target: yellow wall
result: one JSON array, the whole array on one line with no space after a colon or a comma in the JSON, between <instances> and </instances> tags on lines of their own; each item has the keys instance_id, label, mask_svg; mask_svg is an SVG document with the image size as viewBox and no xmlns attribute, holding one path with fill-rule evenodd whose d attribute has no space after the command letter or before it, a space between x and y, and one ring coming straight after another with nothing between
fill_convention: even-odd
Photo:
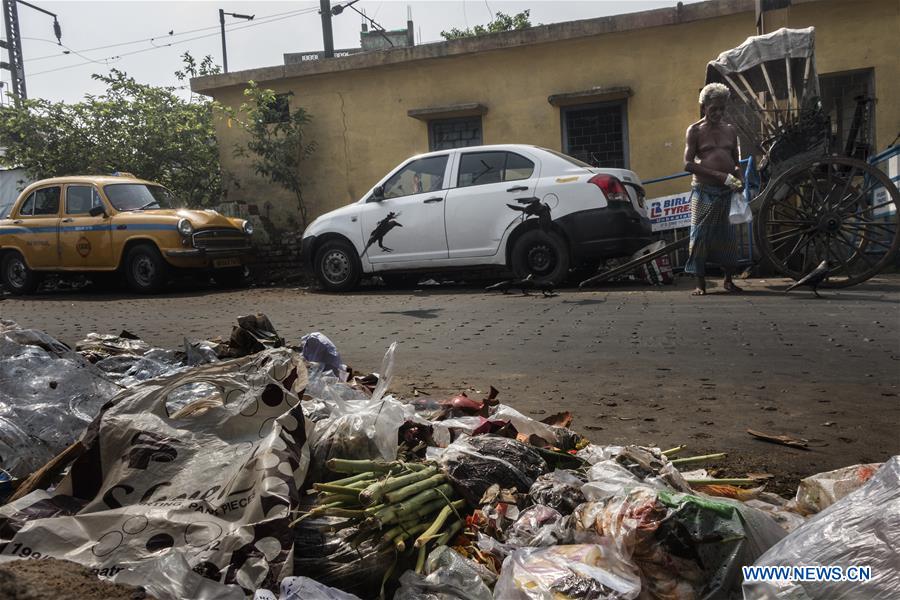
<instances>
[{"instance_id":1,"label":"yellow wall","mask_svg":"<svg viewBox=\"0 0 900 600\"><path fill-rule=\"evenodd\" d=\"M598 87L629 86L633 92L627 106L630 168L645 180L679 172L683 165L683 138L686 127L698 117L697 93L704 83L706 63L722 51L736 46L755 33L754 14L747 13L671 26L641 29L580 39L345 72L332 73L261 83L277 92L293 91L292 107L304 106L314 118L306 133L319 144L318 150L301 169L307 183L305 193L311 217L356 200L391 168L410 155L428 151L427 124L406 115L409 109L477 102L489 107L483 119L483 143L526 143L561 149L560 109L547 103L550 95ZM817 27L817 62L820 74L874 66L878 102L876 110L876 142L880 150L900 131L900 71L897 48L900 14L899 0L829 0L797 5L777 15L781 21L767 26ZM234 159L232 151L237 129L218 125L223 165L237 176L242 185L228 197L258 204L265 215L264 203L272 202L271 216L279 226L290 227L289 218L296 214L295 202L278 187L262 183L242 159ZM684 179L648 187L649 197L683 191L688 183ZM215 99L235 107L241 103L241 88L216 89Z\"/></svg>"}]
</instances>

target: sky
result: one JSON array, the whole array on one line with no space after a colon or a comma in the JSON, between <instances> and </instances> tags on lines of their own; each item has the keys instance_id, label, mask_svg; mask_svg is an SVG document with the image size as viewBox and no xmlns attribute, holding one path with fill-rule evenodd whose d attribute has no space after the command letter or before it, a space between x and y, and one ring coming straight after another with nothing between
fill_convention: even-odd
<instances>
[{"instance_id":1,"label":"sky","mask_svg":"<svg viewBox=\"0 0 900 600\"><path fill-rule=\"evenodd\" d=\"M86 94L99 94L105 87L90 77L94 73L106 73L113 68L126 72L140 82L159 86L181 86L179 94L190 95L185 82L178 81L173 73L183 66L181 55L188 51L198 60L210 54L217 65L223 64L218 10L256 16L251 22L226 16L226 37L229 72L283 64L283 54L321 50L323 46L319 1L140 1L120 0L101 2L28 0L33 4L57 15L62 31L62 46L58 45L53 32L53 18L20 3L18 7L28 97L77 103ZM404 29L410 11L418 44L443 40L439 32L455 27L464 28L487 23L498 10L512 15L528 8L534 25L598 17L676 5L676 0L359 0L354 6L387 29ZM335 48L358 47L362 17L349 9L332 19ZM4 81L2 99L6 103L11 73L0 69L0 80ZM0 49L4 63L8 60L6 50ZM332 7L347 0L331 0Z\"/></svg>"}]
</instances>

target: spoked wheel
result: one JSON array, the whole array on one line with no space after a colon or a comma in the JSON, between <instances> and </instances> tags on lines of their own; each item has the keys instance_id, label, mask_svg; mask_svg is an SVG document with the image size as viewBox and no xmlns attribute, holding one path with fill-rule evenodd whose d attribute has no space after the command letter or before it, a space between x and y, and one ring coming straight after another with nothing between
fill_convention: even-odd
<instances>
[{"instance_id":1,"label":"spoked wheel","mask_svg":"<svg viewBox=\"0 0 900 600\"><path fill-rule=\"evenodd\" d=\"M782 174L765 189L757 222L762 253L784 274L796 280L807 274L823 261L829 261L830 277L825 287L846 287L860 283L877 274L892 261L900 245L900 193L884 172L863 161L844 157L821 157L799 164Z\"/></svg>"}]
</instances>

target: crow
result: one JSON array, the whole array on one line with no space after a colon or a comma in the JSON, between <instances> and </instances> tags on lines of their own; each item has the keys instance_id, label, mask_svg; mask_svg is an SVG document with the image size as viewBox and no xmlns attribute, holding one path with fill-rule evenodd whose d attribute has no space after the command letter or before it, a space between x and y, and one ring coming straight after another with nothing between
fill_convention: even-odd
<instances>
[{"instance_id":1,"label":"crow","mask_svg":"<svg viewBox=\"0 0 900 600\"><path fill-rule=\"evenodd\" d=\"M543 281L536 281L533 274L530 274L524 278L507 280L499 282L485 288L486 291L500 291L504 294L507 294L511 288L516 288L520 289L523 295L529 295L528 290L537 290L541 291L544 297L552 297L557 295L554 290L552 283Z\"/></svg>"},{"instance_id":2,"label":"crow","mask_svg":"<svg viewBox=\"0 0 900 600\"><path fill-rule=\"evenodd\" d=\"M484 291L501 291L504 295L508 294L510 287L517 281L512 279L510 280L504 280L486 287Z\"/></svg>"},{"instance_id":3,"label":"crow","mask_svg":"<svg viewBox=\"0 0 900 600\"><path fill-rule=\"evenodd\" d=\"M384 236L391 230L396 227L403 227L400 223L395 220L399 213L389 212L385 218L378 222L375 228L371 233L368 242L363 251L365 253L372 244L376 242L382 251L388 253L392 252L392 249L384 246L383 241Z\"/></svg>"},{"instance_id":4,"label":"crow","mask_svg":"<svg viewBox=\"0 0 900 600\"><path fill-rule=\"evenodd\" d=\"M829 274L829 264L827 260L823 260L815 269L787 288L784 293L786 293L800 286L807 286L811 287L816 297L822 298L817 291L818 286L828 278Z\"/></svg>"},{"instance_id":5,"label":"crow","mask_svg":"<svg viewBox=\"0 0 900 600\"><path fill-rule=\"evenodd\" d=\"M535 215L538 219L540 227L544 232L549 232L551 223L550 206L542 202L536 197L519 199L516 201L525 206L519 206L508 204L506 205L513 210L523 213L525 219Z\"/></svg>"}]
</instances>

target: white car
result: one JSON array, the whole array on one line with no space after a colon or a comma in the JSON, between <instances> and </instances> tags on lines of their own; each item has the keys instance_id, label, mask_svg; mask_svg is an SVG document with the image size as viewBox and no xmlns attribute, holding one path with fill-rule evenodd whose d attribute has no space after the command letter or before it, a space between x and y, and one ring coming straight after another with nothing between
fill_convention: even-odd
<instances>
[{"instance_id":1,"label":"white car","mask_svg":"<svg viewBox=\"0 0 900 600\"><path fill-rule=\"evenodd\" d=\"M558 152L534 146L513 144L457 148L410 157L383 178L358 201L318 217L306 229L302 242L303 259L327 291L345 291L354 288L364 274L379 274L389 283L413 274L480 267L507 267L519 278L531 274L536 279L560 284L572 268L597 265L603 259L629 255L652 241L651 228L644 207L644 194L639 177L630 170L597 168Z\"/></svg>"}]
</instances>

